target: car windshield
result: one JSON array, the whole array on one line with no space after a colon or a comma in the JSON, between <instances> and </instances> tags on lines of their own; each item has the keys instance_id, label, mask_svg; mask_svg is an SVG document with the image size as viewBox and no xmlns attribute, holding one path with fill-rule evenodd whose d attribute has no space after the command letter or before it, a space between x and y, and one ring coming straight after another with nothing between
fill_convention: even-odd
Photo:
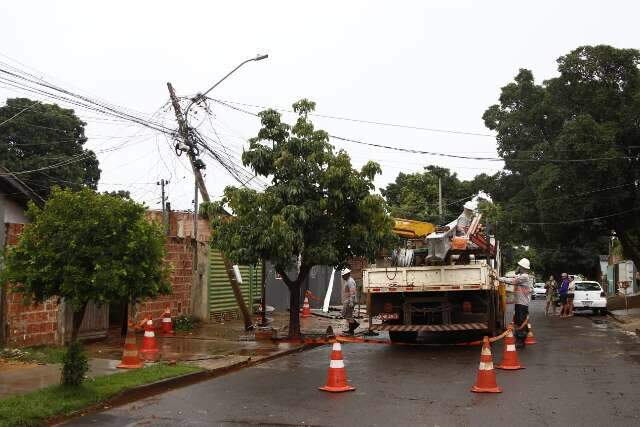
<instances>
[{"instance_id":1,"label":"car windshield","mask_svg":"<svg viewBox=\"0 0 640 427\"><path fill-rule=\"evenodd\" d=\"M537 288L544 288L545 284L544 286L544 283L536 283L534 286Z\"/></svg>"},{"instance_id":2,"label":"car windshield","mask_svg":"<svg viewBox=\"0 0 640 427\"><path fill-rule=\"evenodd\" d=\"M576 282L575 286L575 290L578 291L601 291L601 289L600 285L596 283L586 282Z\"/></svg>"}]
</instances>

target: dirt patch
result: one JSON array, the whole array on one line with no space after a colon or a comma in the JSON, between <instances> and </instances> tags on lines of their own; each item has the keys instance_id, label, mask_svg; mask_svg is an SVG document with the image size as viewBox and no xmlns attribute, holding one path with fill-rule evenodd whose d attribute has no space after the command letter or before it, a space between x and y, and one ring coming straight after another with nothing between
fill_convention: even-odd
<instances>
[{"instance_id":1,"label":"dirt patch","mask_svg":"<svg viewBox=\"0 0 640 427\"><path fill-rule=\"evenodd\" d=\"M0 373L4 373L21 369L25 369L32 368L38 366L37 364L20 362L2 359L0 359Z\"/></svg>"}]
</instances>

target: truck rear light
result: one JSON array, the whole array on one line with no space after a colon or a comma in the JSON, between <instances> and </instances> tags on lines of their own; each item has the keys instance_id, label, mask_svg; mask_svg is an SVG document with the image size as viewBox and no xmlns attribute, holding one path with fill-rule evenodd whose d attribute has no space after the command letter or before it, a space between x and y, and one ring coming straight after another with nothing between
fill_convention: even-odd
<instances>
[{"instance_id":1,"label":"truck rear light","mask_svg":"<svg viewBox=\"0 0 640 427\"><path fill-rule=\"evenodd\" d=\"M606 295L604 291L603 290L600 294L601 297L606 297Z\"/></svg>"},{"instance_id":2,"label":"truck rear light","mask_svg":"<svg viewBox=\"0 0 640 427\"><path fill-rule=\"evenodd\" d=\"M463 312L464 312L468 313L472 311L472 307L471 302L467 301L464 301L462 306L463 308Z\"/></svg>"}]
</instances>

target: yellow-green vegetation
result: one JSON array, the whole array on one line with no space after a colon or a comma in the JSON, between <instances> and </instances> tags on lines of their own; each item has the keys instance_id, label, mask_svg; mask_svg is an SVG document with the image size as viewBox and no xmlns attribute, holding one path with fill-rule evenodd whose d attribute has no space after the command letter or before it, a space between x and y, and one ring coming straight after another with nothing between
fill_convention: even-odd
<instances>
[{"instance_id":1,"label":"yellow-green vegetation","mask_svg":"<svg viewBox=\"0 0 640 427\"><path fill-rule=\"evenodd\" d=\"M17 426L38 426L45 425L47 419L58 416L63 416L104 401L127 389L172 377L200 371L200 368L184 365L174 365L159 364L150 367L99 377L94 380L87 380L81 386L75 387L53 386L23 395L14 396L0 400L0 427Z\"/></svg>"}]
</instances>

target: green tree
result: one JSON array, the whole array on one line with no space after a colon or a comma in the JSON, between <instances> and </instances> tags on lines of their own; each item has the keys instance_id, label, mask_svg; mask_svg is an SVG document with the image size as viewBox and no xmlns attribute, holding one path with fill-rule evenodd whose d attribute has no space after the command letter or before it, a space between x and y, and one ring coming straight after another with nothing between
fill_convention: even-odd
<instances>
[{"instance_id":1,"label":"green tree","mask_svg":"<svg viewBox=\"0 0 640 427\"><path fill-rule=\"evenodd\" d=\"M504 202L504 224L529 245L540 248L557 260L558 252L565 252L568 271L576 261L583 269L596 270L598 253L606 250L606 240L598 237L609 235L613 229L620 239L626 254L640 266L640 220L637 188L640 130L640 51L633 49L617 49L610 46L581 46L558 60L558 76L537 85L530 70L521 69L512 83L502 88L499 103L488 108L483 117L487 127L497 132L498 152L505 160L505 181L512 189Z\"/></svg>"},{"instance_id":2,"label":"green tree","mask_svg":"<svg viewBox=\"0 0 640 427\"><path fill-rule=\"evenodd\" d=\"M6 260L4 279L10 282L14 291L22 293L30 300L40 303L52 297L62 298L73 310L72 342L76 341L87 303L93 301L99 304L118 303L124 299L135 302L142 298L153 297L171 292L168 277L169 272L164 261L164 237L161 226L147 220L144 206L122 197L96 193L88 188L75 192L68 189L54 188L43 210L31 203L27 213L32 221L25 229L17 246L10 249Z\"/></svg>"},{"instance_id":3,"label":"green tree","mask_svg":"<svg viewBox=\"0 0 640 427\"><path fill-rule=\"evenodd\" d=\"M401 173L397 176L395 181L387 185L381 192L388 205L392 216L436 223L452 221L461 213L465 202L482 190L490 194L495 190L497 175L480 174L470 181L463 181L459 179L456 173L452 173L449 169L430 165L425 167L423 172L407 174ZM439 214L439 196L438 192L439 180L441 179L443 200L443 219Z\"/></svg>"},{"instance_id":4,"label":"green tree","mask_svg":"<svg viewBox=\"0 0 640 427\"><path fill-rule=\"evenodd\" d=\"M19 177L44 198L48 197L53 186L66 187L77 189L83 186L96 189L100 174L98 161L94 152L83 147L87 140L85 133L85 124L69 109L64 109L54 104L46 104L24 98L16 98L6 100L6 105L0 108L0 164L13 172L34 171L29 173L21 173Z\"/></svg>"},{"instance_id":5,"label":"green tree","mask_svg":"<svg viewBox=\"0 0 640 427\"><path fill-rule=\"evenodd\" d=\"M290 319L289 336L295 338L300 336L299 314L300 300L300 286L314 265L344 266L349 257L360 256L373 257L379 249L393 237L391 221L386 213L383 198L370 192L374 189L373 178L381 171L377 164L369 162L359 171L353 170L348 154L342 150L336 153L328 142L329 136L325 131L315 129L307 114L316 107L313 102L302 100L292 106L299 117L293 126L283 123L277 111L267 110L260 113L262 127L255 138L250 139L250 148L242 154L243 163L251 167L257 174L271 179L271 185L261 193L246 188L226 187L222 202L232 210L234 217L229 219L219 216L214 219L212 246L221 249L229 259L237 263L252 264L262 259L271 261L290 291ZM298 274L291 278L286 270L299 264Z\"/></svg>"}]
</instances>

